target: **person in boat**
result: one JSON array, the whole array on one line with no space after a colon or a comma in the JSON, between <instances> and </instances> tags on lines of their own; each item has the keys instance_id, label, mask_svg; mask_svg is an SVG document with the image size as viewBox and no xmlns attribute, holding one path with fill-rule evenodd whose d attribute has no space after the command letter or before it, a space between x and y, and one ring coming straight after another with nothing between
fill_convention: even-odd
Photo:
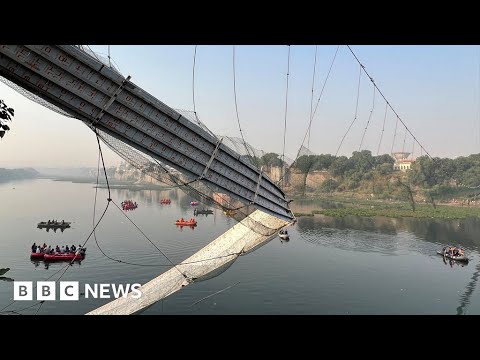
<instances>
[{"instance_id":1,"label":"person in boat","mask_svg":"<svg viewBox=\"0 0 480 360\"><path fill-rule=\"evenodd\" d=\"M180 220L180 222L185 222L185 219L184 221L183 216Z\"/></svg>"},{"instance_id":2,"label":"person in boat","mask_svg":"<svg viewBox=\"0 0 480 360\"><path fill-rule=\"evenodd\" d=\"M60 253L60 248L58 244L57 243L55 250L56 253Z\"/></svg>"},{"instance_id":3,"label":"person in boat","mask_svg":"<svg viewBox=\"0 0 480 360\"><path fill-rule=\"evenodd\" d=\"M64 253L65 251L65 246L62 246L61 249L61 251L59 252Z\"/></svg>"},{"instance_id":4,"label":"person in boat","mask_svg":"<svg viewBox=\"0 0 480 360\"><path fill-rule=\"evenodd\" d=\"M70 251L69 247L68 246L67 244L65 247L65 253L69 253Z\"/></svg>"},{"instance_id":5,"label":"person in boat","mask_svg":"<svg viewBox=\"0 0 480 360\"><path fill-rule=\"evenodd\" d=\"M47 254L50 254L52 250L50 244L45 250L46 255Z\"/></svg>"},{"instance_id":6,"label":"person in boat","mask_svg":"<svg viewBox=\"0 0 480 360\"><path fill-rule=\"evenodd\" d=\"M70 249L71 249L71 252L75 253L76 249L75 245L73 244Z\"/></svg>"},{"instance_id":7,"label":"person in boat","mask_svg":"<svg viewBox=\"0 0 480 360\"><path fill-rule=\"evenodd\" d=\"M40 248L40 246L37 246L36 249L35 253L38 253L36 254L41 253Z\"/></svg>"},{"instance_id":8,"label":"person in boat","mask_svg":"<svg viewBox=\"0 0 480 360\"><path fill-rule=\"evenodd\" d=\"M37 246L35 242L34 242L32 246L31 247L32 253L35 253L36 251Z\"/></svg>"}]
</instances>

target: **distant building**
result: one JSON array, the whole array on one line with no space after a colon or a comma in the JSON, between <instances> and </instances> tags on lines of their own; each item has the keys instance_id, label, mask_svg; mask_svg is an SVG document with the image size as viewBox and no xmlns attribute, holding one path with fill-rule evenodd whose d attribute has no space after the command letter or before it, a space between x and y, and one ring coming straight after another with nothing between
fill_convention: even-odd
<instances>
[{"instance_id":1,"label":"distant building","mask_svg":"<svg viewBox=\"0 0 480 360\"><path fill-rule=\"evenodd\" d=\"M393 169L405 172L411 168L411 165L416 161L413 159L407 159L410 154L409 152L394 152L396 153L392 153L392 157L395 159L395 163L393 165Z\"/></svg>"}]
</instances>

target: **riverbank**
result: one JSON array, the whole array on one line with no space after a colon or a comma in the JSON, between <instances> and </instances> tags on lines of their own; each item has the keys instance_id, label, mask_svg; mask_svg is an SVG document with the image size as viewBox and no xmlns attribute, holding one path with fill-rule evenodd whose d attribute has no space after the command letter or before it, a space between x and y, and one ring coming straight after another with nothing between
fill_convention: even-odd
<instances>
[{"instance_id":1,"label":"riverbank","mask_svg":"<svg viewBox=\"0 0 480 360\"><path fill-rule=\"evenodd\" d=\"M109 185L110 189L122 189L134 191L147 190L166 190L173 188L166 185L146 183L136 183L129 181L121 181L109 179ZM42 178L51 179L52 181L56 181L76 183L87 183L97 185L96 178L86 177L66 177L54 176L52 177L40 177ZM102 189L107 188L107 184L103 179L99 179L98 188Z\"/></svg>"},{"instance_id":2,"label":"riverbank","mask_svg":"<svg viewBox=\"0 0 480 360\"><path fill-rule=\"evenodd\" d=\"M309 216L313 216L316 214L320 214L333 217L342 217L351 215L356 216L369 217L378 216L398 218L403 217L426 218L453 219L462 219L470 217L480 217L480 208L470 206L455 206L444 204L435 205L422 203L420 204L415 204L415 211L413 211L410 203L397 201L393 202L380 201L376 200L360 200L329 197L325 199L304 199L304 202L312 201L312 205L308 207L313 209L309 211L300 210L294 213L296 217ZM315 207L315 200L338 204L342 206L319 206Z\"/></svg>"}]
</instances>

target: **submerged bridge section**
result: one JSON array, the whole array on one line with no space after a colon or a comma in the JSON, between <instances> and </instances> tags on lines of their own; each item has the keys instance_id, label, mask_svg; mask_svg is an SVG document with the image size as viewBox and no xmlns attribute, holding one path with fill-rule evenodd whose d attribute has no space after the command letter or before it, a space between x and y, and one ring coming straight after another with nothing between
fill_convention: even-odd
<instances>
[{"instance_id":1,"label":"submerged bridge section","mask_svg":"<svg viewBox=\"0 0 480 360\"><path fill-rule=\"evenodd\" d=\"M224 193L245 204L251 204L259 210L289 222L294 219L284 193L272 180L225 145L216 137L146 92L112 68L78 47L71 45L0 45L0 75L90 126L95 127L138 150L191 177L198 178L220 193Z\"/></svg>"}]
</instances>

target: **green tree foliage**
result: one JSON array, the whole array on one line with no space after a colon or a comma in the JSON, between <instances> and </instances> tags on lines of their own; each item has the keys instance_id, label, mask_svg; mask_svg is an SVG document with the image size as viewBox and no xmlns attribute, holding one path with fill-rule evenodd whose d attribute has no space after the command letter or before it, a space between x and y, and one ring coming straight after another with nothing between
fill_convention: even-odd
<instances>
[{"instance_id":1,"label":"green tree foliage","mask_svg":"<svg viewBox=\"0 0 480 360\"><path fill-rule=\"evenodd\" d=\"M275 153L268 153L264 155L263 155L260 160L260 165L266 166L269 167L281 167L283 162L282 161L279 157L279 155Z\"/></svg>"},{"instance_id":2,"label":"green tree foliage","mask_svg":"<svg viewBox=\"0 0 480 360\"><path fill-rule=\"evenodd\" d=\"M323 192L329 192L334 191L338 188L339 184L338 182L333 179L329 179L325 181L320 185L320 191Z\"/></svg>"},{"instance_id":3,"label":"green tree foliage","mask_svg":"<svg viewBox=\"0 0 480 360\"><path fill-rule=\"evenodd\" d=\"M304 173L303 188L303 195L305 195L306 187L306 182L308 174L317 160L317 156L315 155L304 155L300 157L299 157L296 162L296 168L300 170L303 175Z\"/></svg>"},{"instance_id":4,"label":"green tree foliage","mask_svg":"<svg viewBox=\"0 0 480 360\"><path fill-rule=\"evenodd\" d=\"M2 139L6 132L10 130L10 128L7 124L8 121L12 121L12 119L14 115L14 109L7 106L4 101L0 99L0 139L1 137Z\"/></svg>"},{"instance_id":5,"label":"green tree foliage","mask_svg":"<svg viewBox=\"0 0 480 360\"><path fill-rule=\"evenodd\" d=\"M336 177L339 176L343 176L348 169L349 171L350 167L351 163L350 163L348 158L344 156L340 156L335 159L331 165L329 171L330 169L331 174Z\"/></svg>"},{"instance_id":6,"label":"green tree foliage","mask_svg":"<svg viewBox=\"0 0 480 360\"><path fill-rule=\"evenodd\" d=\"M335 156L334 156L330 154L323 154L319 155L311 155L314 156L316 160L314 162L312 166L312 171L317 170L328 170L335 159Z\"/></svg>"},{"instance_id":7,"label":"green tree foliage","mask_svg":"<svg viewBox=\"0 0 480 360\"><path fill-rule=\"evenodd\" d=\"M382 163L376 166L376 170L379 174L384 175L385 175L389 174L393 172L393 165L390 163Z\"/></svg>"},{"instance_id":8,"label":"green tree foliage","mask_svg":"<svg viewBox=\"0 0 480 360\"><path fill-rule=\"evenodd\" d=\"M389 164L392 169L395 161L392 156L391 156L387 154L382 154L384 155L375 156L374 158L374 162L375 166L378 166L384 164Z\"/></svg>"}]
</instances>

